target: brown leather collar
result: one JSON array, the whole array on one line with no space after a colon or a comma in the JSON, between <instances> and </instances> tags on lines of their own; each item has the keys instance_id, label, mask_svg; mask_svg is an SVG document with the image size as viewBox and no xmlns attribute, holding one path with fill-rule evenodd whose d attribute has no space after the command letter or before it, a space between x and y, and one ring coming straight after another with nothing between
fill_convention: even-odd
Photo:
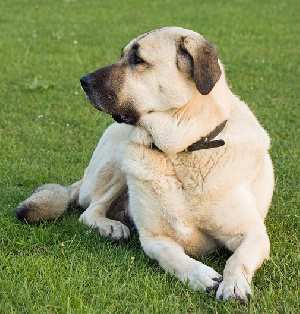
<instances>
[{"instance_id":1,"label":"brown leather collar","mask_svg":"<svg viewBox=\"0 0 300 314\"><path fill-rule=\"evenodd\" d=\"M220 134L226 126L227 120L224 120L222 123L217 126L208 134L204 137L187 147L183 152L193 152L198 150L205 149L216 148L224 145L225 141L221 139L219 140L213 140L216 136ZM152 147L152 149L155 149L160 150L153 142Z\"/></svg>"}]
</instances>

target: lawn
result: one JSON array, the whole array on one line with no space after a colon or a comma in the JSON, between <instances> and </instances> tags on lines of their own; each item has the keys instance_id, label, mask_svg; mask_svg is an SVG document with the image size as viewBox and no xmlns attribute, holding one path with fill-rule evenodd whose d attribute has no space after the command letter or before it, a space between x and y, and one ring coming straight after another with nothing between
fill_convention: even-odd
<instances>
[{"instance_id":1,"label":"lawn","mask_svg":"<svg viewBox=\"0 0 300 314\"><path fill-rule=\"evenodd\" d=\"M1 0L0 5L0 203L0 313L216 313L300 313L299 266L299 179L300 175L299 166L300 95L299 91L300 37L299 1L210 1L170 0L162 1L130 0L126 1L32 0ZM112 122L108 117L92 108L85 100L79 84L80 75L118 59L123 45L138 34L165 25L175 25L189 28L202 33L218 46L221 58L226 66L228 79L234 91L248 103L272 137L272 153L276 175L276 189L267 222L272 245L271 257L258 272L254 280L254 297L246 307L235 302L219 302L203 293L191 291L171 276L166 274L141 251L137 237L125 244L115 244L104 239L78 222L79 212L73 212L54 222L33 226L22 224L14 218L14 209L19 202L28 196L35 187L48 182L68 184L80 178L103 131ZM221 273L229 253L220 252L202 259Z\"/></svg>"}]
</instances>

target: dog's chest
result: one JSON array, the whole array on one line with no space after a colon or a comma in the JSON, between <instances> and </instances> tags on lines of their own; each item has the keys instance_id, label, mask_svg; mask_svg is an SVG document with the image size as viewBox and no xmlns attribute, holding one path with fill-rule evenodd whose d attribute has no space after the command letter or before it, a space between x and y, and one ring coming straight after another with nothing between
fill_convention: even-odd
<instances>
[{"instance_id":1,"label":"dog's chest","mask_svg":"<svg viewBox=\"0 0 300 314\"><path fill-rule=\"evenodd\" d=\"M212 180L214 177L219 175L221 169L225 164L226 160L226 145L221 147L196 151L192 153L189 152L185 153L181 153L171 158L177 178L182 184L182 188L187 191L191 193L196 194L202 193L207 191L208 186L208 182Z\"/></svg>"}]
</instances>

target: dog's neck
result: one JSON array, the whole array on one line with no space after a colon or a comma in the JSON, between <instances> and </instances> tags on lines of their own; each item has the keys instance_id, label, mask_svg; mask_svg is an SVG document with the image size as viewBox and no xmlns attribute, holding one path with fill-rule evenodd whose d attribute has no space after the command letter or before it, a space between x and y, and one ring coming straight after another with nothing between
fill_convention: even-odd
<instances>
[{"instance_id":1,"label":"dog's neck","mask_svg":"<svg viewBox=\"0 0 300 314\"><path fill-rule=\"evenodd\" d=\"M233 102L233 96L222 74L212 91L207 95L202 95L195 89L194 95L185 105L178 109L165 112L150 113L142 118L141 125L152 135L153 141L159 149L168 154L175 154L186 150L195 143L202 142L203 138L210 138L216 140L221 139L224 132L222 127L224 121L229 120ZM219 146L210 146L214 148Z\"/></svg>"},{"instance_id":2,"label":"dog's neck","mask_svg":"<svg viewBox=\"0 0 300 314\"><path fill-rule=\"evenodd\" d=\"M184 151L189 152L201 149L207 149L222 146L225 144L221 133L224 129L231 113L232 105L234 102L233 95L225 79L224 68L221 77L212 90L208 95L202 95L196 90L193 96L187 104L174 112L174 115L179 125L182 124L190 124L191 130L193 134L199 134L197 140L188 146ZM219 136L219 140L214 139Z\"/></svg>"},{"instance_id":3,"label":"dog's neck","mask_svg":"<svg viewBox=\"0 0 300 314\"><path fill-rule=\"evenodd\" d=\"M190 121L190 122L195 121L197 122L191 124L197 129L197 133L201 136L205 136L209 133L216 127L229 118L231 110L232 102L232 94L227 84L223 75L220 79L216 84L213 90L207 95L203 95L196 91L195 91L193 96L188 103L187 103L182 107L174 112L174 116L177 120L179 124L184 123Z\"/></svg>"}]
</instances>

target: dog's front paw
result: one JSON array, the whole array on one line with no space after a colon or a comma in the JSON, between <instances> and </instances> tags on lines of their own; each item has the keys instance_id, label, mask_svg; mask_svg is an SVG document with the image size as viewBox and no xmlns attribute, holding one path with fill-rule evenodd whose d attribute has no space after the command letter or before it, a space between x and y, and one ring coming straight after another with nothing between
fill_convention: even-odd
<instances>
[{"instance_id":1,"label":"dog's front paw","mask_svg":"<svg viewBox=\"0 0 300 314\"><path fill-rule=\"evenodd\" d=\"M190 287L194 290L201 290L205 291L209 293L212 291L216 291L219 285L219 284L222 280L222 276L214 270L214 269L199 262L196 262L193 266L191 270L186 274L186 280L187 280Z\"/></svg>"},{"instance_id":2,"label":"dog's front paw","mask_svg":"<svg viewBox=\"0 0 300 314\"><path fill-rule=\"evenodd\" d=\"M79 220L83 223L89 226L98 230L101 236L103 236L115 241L124 240L128 239L130 236L130 231L128 227L119 221L114 220L103 217L93 217L84 212L80 217Z\"/></svg>"},{"instance_id":3,"label":"dog's front paw","mask_svg":"<svg viewBox=\"0 0 300 314\"><path fill-rule=\"evenodd\" d=\"M250 298L251 294L251 289L249 284L246 278L242 272L241 274L237 274L230 276L224 277L224 279L220 284L216 294L216 298L219 300L223 300L234 299L238 300L243 303L247 303Z\"/></svg>"}]
</instances>

